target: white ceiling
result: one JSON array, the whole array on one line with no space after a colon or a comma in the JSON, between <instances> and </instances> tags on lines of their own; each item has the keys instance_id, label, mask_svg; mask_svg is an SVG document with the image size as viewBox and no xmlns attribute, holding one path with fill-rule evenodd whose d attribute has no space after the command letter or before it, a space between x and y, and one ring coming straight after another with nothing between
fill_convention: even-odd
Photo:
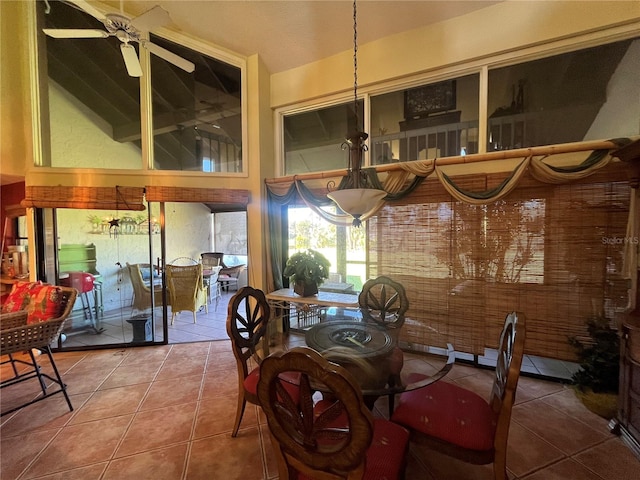
<instances>
[{"instance_id":1,"label":"white ceiling","mask_svg":"<svg viewBox=\"0 0 640 480\"><path fill-rule=\"evenodd\" d=\"M353 5L351 0L282 0L272 1L250 0L122 0L103 1L115 10L123 9L126 14L133 17L143 13L156 5L160 5L169 12L172 22L168 27L191 35L245 56L259 54L270 72L275 73L299 66L353 48ZM400 32L410 30L458 16L498 3L498 1L418 0L358 0L357 7L358 39L359 45Z\"/></svg>"}]
</instances>

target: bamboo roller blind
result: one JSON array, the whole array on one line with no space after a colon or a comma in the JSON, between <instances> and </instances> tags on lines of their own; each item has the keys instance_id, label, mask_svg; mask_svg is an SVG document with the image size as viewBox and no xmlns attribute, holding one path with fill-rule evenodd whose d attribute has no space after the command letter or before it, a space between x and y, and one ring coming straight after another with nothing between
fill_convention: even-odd
<instances>
[{"instance_id":1,"label":"bamboo roller blind","mask_svg":"<svg viewBox=\"0 0 640 480\"><path fill-rule=\"evenodd\" d=\"M246 190L223 189L188 188L165 186L146 186L146 200L152 202L184 202L207 203L232 204L245 207L249 204L250 192Z\"/></svg>"},{"instance_id":2,"label":"bamboo roller blind","mask_svg":"<svg viewBox=\"0 0 640 480\"><path fill-rule=\"evenodd\" d=\"M146 210L143 201L144 189L140 187L92 187L70 186L27 186L25 190L25 198L20 204L25 207L48 208L104 209L130 210L137 211Z\"/></svg>"},{"instance_id":3,"label":"bamboo roller blind","mask_svg":"<svg viewBox=\"0 0 640 480\"><path fill-rule=\"evenodd\" d=\"M557 359L576 360L575 354L566 337L586 334L585 321L592 315L603 314L611 318L627 303L627 283L620 275L629 205L630 189L626 181L607 181L593 179L588 183L557 185L540 184L532 180L525 182L503 200L487 206L475 206L452 200L437 181L429 180L401 203L390 203L369 221L370 276L388 275L405 286L411 304L401 339L413 345L442 345L450 341L458 351L483 355L485 347L495 348L506 313L516 310L525 314L527 325L526 353ZM461 188L476 191L484 191L498 184L501 179L494 175L456 180Z\"/></svg>"}]
</instances>

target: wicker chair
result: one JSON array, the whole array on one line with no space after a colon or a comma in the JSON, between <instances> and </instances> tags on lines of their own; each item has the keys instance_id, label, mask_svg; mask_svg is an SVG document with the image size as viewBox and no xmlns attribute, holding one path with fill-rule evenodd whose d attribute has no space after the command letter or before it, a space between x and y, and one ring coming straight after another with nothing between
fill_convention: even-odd
<instances>
[{"instance_id":1,"label":"wicker chair","mask_svg":"<svg viewBox=\"0 0 640 480\"><path fill-rule=\"evenodd\" d=\"M208 308L207 289L203 282L203 268L202 264L197 264L188 266L166 265L166 280L169 291L172 312L171 323L173 326L176 314L182 311L191 311L193 314L194 323L196 323L196 312L203 307L208 314Z\"/></svg>"},{"instance_id":2,"label":"wicker chair","mask_svg":"<svg viewBox=\"0 0 640 480\"><path fill-rule=\"evenodd\" d=\"M77 295L77 290L70 287L58 287L62 295L61 305L63 309L59 316L42 322L27 324L28 311L24 310L10 313L0 314L0 355L7 355L7 359L1 362L0 364L10 363L15 376L2 380L0 388L5 388L37 377L43 394L27 402L4 411L0 415L5 415L59 393L63 394L71 412L73 407L53 357L50 345L58 339L73 308ZM53 371L53 376L43 373L36 360L33 349L39 350L47 355ZM28 353L28 359L17 358L13 355L24 352ZM58 389L51 391L51 386L47 386L46 379L57 385ZM30 367L22 372L18 367L24 365Z\"/></svg>"},{"instance_id":3,"label":"wicker chair","mask_svg":"<svg viewBox=\"0 0 640 480\"><path fill-rule=\"evenodd\" d=\"M134 310L143 311L150 309L152 300L151 288L153 288L154 294L154 306L162 306L162 285L156 285L152 283L152 287L145 284L142 274L140 264L129 264L127 261L126 267L133 290L133 297L132 306Z\"/></svg>"}]
</instances>

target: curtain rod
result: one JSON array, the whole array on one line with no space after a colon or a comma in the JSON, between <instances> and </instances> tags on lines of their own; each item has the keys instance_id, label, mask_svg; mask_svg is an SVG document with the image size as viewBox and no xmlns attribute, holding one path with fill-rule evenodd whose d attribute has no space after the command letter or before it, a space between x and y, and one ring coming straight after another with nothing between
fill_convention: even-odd
<instances>
[{"instance_id":1,"label":"curtain rod","mask_svg":"<svg viewBox=\"0 0 640 480\"><path fill-rule=\"evenodd\" d=\"M540 155L551 155L595 150L616 149L622 147L613 141L607 140L605 141L596 141L578 142L546 146L530 147L517 149L448 157L440 159L435 159L437 165L454 165L496 160L507 160ZM290 183L295 180L307 180L333 178L346 175L349 169L344 169L298 174L264 180L266 184ZM426 160L418 160L410 162L400 162L392 164L374 166L377 173L401 170L400 163L415 163L422 162Z\"/></svg>"}]
</instances>

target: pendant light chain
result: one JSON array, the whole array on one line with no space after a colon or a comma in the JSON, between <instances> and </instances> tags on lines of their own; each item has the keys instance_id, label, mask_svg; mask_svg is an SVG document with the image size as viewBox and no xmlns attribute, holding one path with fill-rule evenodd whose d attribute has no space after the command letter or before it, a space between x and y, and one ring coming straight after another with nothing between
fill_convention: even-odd
<instances>
[{"instance_id":1,"label":"pendant light chain","mask_svg":"<svg viewBox=\"0 0 640 480\"><path fill-rule=\"evenodd\" d=\"M354 34L353 38L354 48L353 60L354 64L354 111L356 122L356 130L359 131L358 99L357 90L358 85L358 81L357 68L358 67L357 56L358 47L357 42L357 17L356 0L354 0L353 5L353 26Z\"/></svg>"}]
</instances>

